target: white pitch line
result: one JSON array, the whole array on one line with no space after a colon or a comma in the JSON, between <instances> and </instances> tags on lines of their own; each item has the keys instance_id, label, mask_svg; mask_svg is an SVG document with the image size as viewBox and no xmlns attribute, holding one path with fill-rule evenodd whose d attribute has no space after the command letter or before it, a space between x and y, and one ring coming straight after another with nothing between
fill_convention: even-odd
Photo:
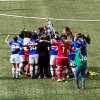
<instances>
[{"instance_id":1,"label":"white pitch line","mask_svg":"<svg viewBox=\"0 0 100 100\"><path fill-rule=\"evenodd\" d=\"M27 1L25 0L0 0L1 1Z\"/></svg>"},{"instance_id":2,"label":"white pitch line","mask_svg":"<svg viewBox=\"0 0 100 100\"><path fill-rule=\"evenodd\" d=\"M100 20L99 19L95 20L89 19L91 20L87 20L83 19L84 20L80 19L61 19L57 18L43 17L36 17L22 16L16 15L4 14L0 14L0 16L4 16L13 17L20 18L31 19L35 19L40 20L38 19L42 20L46 20L49 19L50 20L63 21L75 21L88 22L99 22Z\"/></svg>"}]
</instances>

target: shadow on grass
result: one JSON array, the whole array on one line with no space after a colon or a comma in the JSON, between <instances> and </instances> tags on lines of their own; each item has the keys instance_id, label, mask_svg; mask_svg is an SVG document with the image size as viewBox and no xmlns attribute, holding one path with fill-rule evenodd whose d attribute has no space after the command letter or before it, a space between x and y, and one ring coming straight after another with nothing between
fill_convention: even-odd
<instances>
[{"instance_id":1,"label":"shadow on grass","mask_svg":"<svg viewBox=\"0 0 100 100\"><path fill-rule=\"evenodd\" d=\"M34 10L32 9L0 9L0 11L21 11L30 10Z\"/></svg>"},{"instance_id":2,"label":"shadow on grass","mask_svg":"<svg viewBox=\"0 0 100 100\"><path fill-rule=\"evenodd\" d=\"M85 88L88 90L92 90L93 88L93 90L98 89L100 92L100 86L93 86Z\"/></svg>"},{"instance_id":3,"label":"shadow on grass","mask_svg":"<svg viewBox=\"0 0 100 100\"><path fill-rule=\"evenodd\" d=\"M10 96L12 97L0 97L0 100L32 100L34 99L30 98L19 96L12 96L14 97Z\"/></svg>"},{"instance_id":4,"label":"shadow on grass","mask_svg":"<svg viewBox=\"0 0 100 100\"><path fill-rule=\"evenodd\" d=\"M88 79L93 80L100 80L100 73L100 68L98 67L89 67L89 71L92 71L98 73L99 75L95 76L92 76L92 78L89 77ZM14 79L10 76L0 76L0 80L15 80L17 79ZM21 80L25 79L26 80L30 78L26 78L22 76L18 79L19 80L23 79ZM72 80L72 78L69 79ZM49 77L48 79L50 79ZM33 78L33 80L34 80L34 79Z\"/></svg>"},{"instance_id":5,"label":"shadow on grass","mask_svg":"<svg viewBox=\"0 0 100 100\"><path fill-rule=\"evenodd\" d=\"M93 67L89 66L91 67L88 67L90 71L99 72L100 72L100 67L98 67L92 66Z\"/></svg>"},{"instance_id":6,"label":"shadow on grass","mask_svg":"<svg viewBox=\"0 0 100 100\"><path fill-rule=\"evenodd\" d=\"M4 76L0 77L0 80L18 80L25 79L25 80L27 79L23 78L16 79L9 76L5 76L3 77Z\"/></svg>"}]
</instances>

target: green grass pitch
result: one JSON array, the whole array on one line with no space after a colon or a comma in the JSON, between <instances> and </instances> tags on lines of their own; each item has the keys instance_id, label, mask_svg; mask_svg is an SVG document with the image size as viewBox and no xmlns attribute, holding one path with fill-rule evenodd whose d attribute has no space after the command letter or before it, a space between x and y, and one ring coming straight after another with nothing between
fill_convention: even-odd
<instances>
[{"instance_id":1,"label":"green grass pitch","mask_svg":"<svg viewBox=\"0 0 100 100\"><path fill-rule=\"evenodd\" d=\"M7 35L0 35L0 100L99 100L100 96L100 78L95 80L87 80L87 89L83 91L75 89L73 85L73 81L68 80L70 81L67 83L58 83L55 81L50 80L52 79L38 80L40 79L34 80L24 79L16 80L12 80L10 70L11 70L11 66L9 62L9 49L5 43L4 40L6 36ZM79 19L86 20L90 19L95 20L100 20L100 1L98 0L24 0L20 1L15 0L17 1L0 1L0 14L5 14L14 15L25 16L34 17L32 16L41 17L47 17L71 19ZM88 48L88 65L90 69L96 71L100 72L100 65L99 61L100 57L100 48L99 44L100 38L100 21L89 22L73 21L54 21L53 19L54 26L58 31L62 32L63 26L67 26L71 27L73 32L81 32L90 34L92 40L91 44ZM26 28L29 30L33 30L41 26L46 24L46 20L28 19L4 16L0 16L0 34L6 34L9 32L13 32L18 33L21 29Z\"/></svg>"}]
</instances>

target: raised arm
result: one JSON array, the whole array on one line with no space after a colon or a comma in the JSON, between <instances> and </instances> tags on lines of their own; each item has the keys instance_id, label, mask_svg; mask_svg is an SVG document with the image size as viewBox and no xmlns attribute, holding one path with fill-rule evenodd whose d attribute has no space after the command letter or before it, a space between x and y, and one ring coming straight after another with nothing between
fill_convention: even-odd
<instances>
[{"instance_id":1,"label":"raised arm","mask_svg":"<svg viewBox=\"0 0 100 100\"><path fill-rule=\"evenodd\" d=\"M10 36L9 33L5 39L5 42L8 43L8 40Z\"/></svg>"}]
</instances>

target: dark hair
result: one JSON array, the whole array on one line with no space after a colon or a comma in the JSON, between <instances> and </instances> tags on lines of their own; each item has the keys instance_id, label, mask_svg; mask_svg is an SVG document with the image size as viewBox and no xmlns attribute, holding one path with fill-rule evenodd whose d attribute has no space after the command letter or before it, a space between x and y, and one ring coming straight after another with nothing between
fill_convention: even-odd
<instances>
[{"instance_id":1,"label":"dark hair","mask_svg":"<svg viewBox=\"0 0 100 100\"><path fill-rule=\"evenodd\" d=\"M89 45L91 43L91 39L89 35L85 36L85 34L83 38L86 40L86 41Z\"/></svg>"},{"instance_id":2,"label":"dark hair","mask_svg":"<svg viewBox=\"0 0 100 100\"><path fill-rule=\"evenodd\" d=\"M37 33L33 32L32 35L32 37L30 38L34 39L38 39L38 37Z\"/></svg>"},{"instance_id":3,"label":"dark hair","mask_svg":"<svg viewBox=\"0 0 100 100\"><path fill-rule=\"evenodd\" d=\"M24 31L24 37L31 38L32 35L30 31Z\"/></svg>"},{"instance_id":4,"label":"dark hair","mask_svg":"<svg viewBox=\"0 0 100 100\"><path fill-rule=\"evenodd\" d=\"M39 32L39 33L43 33L44 31L44 27L40 27L38 28Z\"/></svg>"},{"instance_id":5,"label":"dark hair","mask_svg":"<svg viewBox=\"0 0 100 100\"><path fill-rule=\"evenodd\" d=\"M67 39L67 36L63 34L59 37L61 37L61 39Z\"/></svg>"},{"instance_id":6,"label":"dark hair","mask_svg":"<svg viewBox=\"0 0 100 100\"><path fill-rule=\"evenodd\" d=\"M19 34L19 37L23 39L24 37L24 35L23 34Z\"/></svg>"},{"instance_id":7,"label":"dark hair","mask_svg":"<svg viewBox=\"0 0 100 100\"><path fill-rule=\"evenodd\" d=\"M72 32L70 28L67 26L63 29L65 30L65 34L66 34L68 38L69 36L72 41L74 37Z\"/></svg>"},{"instance_id":8,"label":"dark hair","mask_svg":"<svg viewBox=\"0 0 100 100\"><path fill-rule=\"evenodd\" d=\"M65 28L66 33L67 32L71 32L71 30L67 25Z\"/></svg>"},{"instance_id":9,"label":"dark hair","mask_svg":"<svg viewBox=\"0 0 100 100\"><path fill-rule=\"evenodd\" d=\"M81 33L77 33L76 35L78 40L78 38L83 38L83 34Z\"/></svg>"},{"instance_id":10,"label":"dark hair","mask_svg":"<svg viewBox=\"0 0 100 100\"><path fill-rule=\"evenodd\" d=\"M88 44L92 43L91 42L90 36L89 35L85 36L84 34L80 33L77 34L77 39L80 38L81 38L85 39Z\"/></svg>"},{"instance_id":11,"label":"dark hair","mask_svg":"<svg viewBox=\"0 0 100 100\"><path fill-rule=\"evenodd\" d=\"M17 35L16 37L15 35L13 38L14 41L17 41L18 39Z\"/></svg>"},{"instance_id":12,"label":"dark hair","mask_svg":"<svg viewBox=\"0 0 100 100\"><path fill-rule=\"evenodd\" d=\"M57 40L61 40L61 37L58 35L56 35L55 38Z\"/></svg>"},{"instance_id":13,"label":"dark hair","mask_svg":"<svg viewBox=\"0 0 100 100\"><path fill-rule=\"evenodd\" d=\"M24 37L24 35L25 31L23 29L20 33L20 35L23 39Z\"/></svg>"},{"instance_id":14,"label":"dark hair","mask_svg":"<svg viewBox=\"0 0 100 100\"><path fill-rule=\"evenodd\" d=\"M46 35L46 40L49 41L50 41L50 36L48 35Z\"/></svg>"}]
</instances>

